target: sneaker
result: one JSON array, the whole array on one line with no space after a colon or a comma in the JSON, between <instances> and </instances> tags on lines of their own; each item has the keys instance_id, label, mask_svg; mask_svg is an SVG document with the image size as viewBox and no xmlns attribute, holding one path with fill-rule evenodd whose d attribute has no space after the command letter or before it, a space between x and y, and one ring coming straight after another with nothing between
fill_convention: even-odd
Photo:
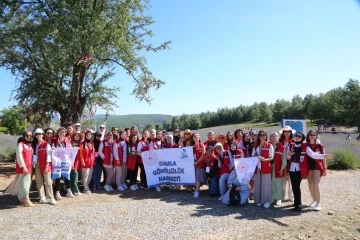
<instances>
[{"instance_id":1,"label":"sneaker","mask_svg":"<svg viewBox=\"0 0 360 240\"><path fill-rule=\"evenodd\" d=\"M54 198L51 198L49 202L50 205L56 205L56 202Z\"/></svg>"},{"instance_id":2,"label":"sneaker","mask_svg":"<svg viewBox=\"0 0 360 240\"><path fill-rule=\"evenodd\" d=\"M314 210L319 211L321 210L321 204L319 203L317 203L314 209Z\"/></svg>"},{"instance_id":3,"label":"sneaker","mask_svg":"<svg viewBox=\"0 0 360 240\"><path fill-rule=\"evenodd\" d=\"M136 184L134 184L134 186L136 189L137 191L139 188L137 184Z\"/></svg>"},{"instance_id":4,"label":"sneaker","mask_svg":"<svg viewBox=\"0 0 360 240\"><path fill-rule=\"evenodd\" d=\"M195 191L194 196L194 198L198 198L199 196L199 192L197 191Z\"/></svg>"},{"instance_id":5,"label":"sneaker","mask_svg":"<svg viewBox=\"0 0 360 240\"><path fill-rule=\"evenodd\" d=\"M75 195L73 196L79 196L83 195L79 192L77 192L73 194Z\"/></svg>"},{"instance_id":6,"label":"sneaker","mask_svg":"<svg viewBox=\"0 0 360 240\"><path fill-rule=\"evenodd\" d=\"M222 194L218 200L221 201L222 201L224 196Z\"/></svg>"},{"instance_id":7,"label":"sneaker","mask_svg":"<svg viewBox=\"0 0 360 240\"><path fill-rule=\"evenodd\" d=\"M45 197L41 197L39 201L39 204L42 204L46 202L46 198Z\"/></svg>"},{"instance_id":8,"label":"sneaker","mask_svg":"<svg viewBox=\"0 0 360 240\"><path fill-rule=\"evenodd\" d=\"M316 201L313 201L309 206L313 208L316 206Z\"/></svg>"},{"instance_id":9,"label":"sneaker","mask_svg":"<svg viewBox=\"0 0 360 240\"><path fill-rule=\"evenodd\" d=\"M70 191L72 190L68 190L66 195L67 196L65 197L74 198L74 196L72 192Z\"/></svg>"},{"instance_id":10,"label":"sneaker","mask_svg":"<svg viewBox=\"0 0 360 240\"><path fill-rule=\"evenodd\" d=\"M58 201L62 198L59 192L57 192L55 196L55 199Z\"/></svg>"},{"instance_id":11,"label":"sneaker","mask_svg":"<svg viewBox=\"0 0 360 240\"><path fill-rule=\"evenodd\" d=\"M157 192L161 192L161 188L158 186L157 185L156 190Z\"/></svg>"},{"instance_id":12,"label":"sneaker","mask_svg":"<svg viewBox=\"0 0 360 240\"><path fill-rule=\"evenodd\" d=\"M261 207L262 205L263 204L260 203L256 204L257 206Z\"/></svg>"},{"instance_id":13,"label":"sneaker","mask_svg":"<svg viewBox=\"0 0 360 240\"><path fill-rule=\"evenodd\" d=\"M123 184L122 186L125 190L128 189L128 188L126 184Z\"/></svg>"},{"instance_id":14,"label":"sneaker","mask_svg":"<svg viewBox=\"0 0 360 240\"><path fill-rule=\"evenodd\" d=\"M104 185L105 192L106 191L111 191L110 186L108 185Z\"/></svg>"},{"instance_id":15,"label":"sneaker","mask_svg":"<svg viewBox=\"0 0 360 240\"><path fill-rule=\"evenodd\" d=\"M89 190L90 189L84 191L85 194L90 194L92 192Z\"/></svg>"},{"instance_id":16,"label":"sneaker","mask_svg":"<svg viewBox=\"0 0 360 240\"><path fill-rule=\"evenodd\" d=\"M277 206L281 206L282 205L282 201L281 200L277 200L275 204Z\"/></svg>"},{"instance_id":17,"label":"sneaker","mask_svg":"<svg viewBox=\"0 0 360 240\"><path fill-rule=\"evenodd\" d=\"M92 188L93 190L97 188L98 187L94 186Z\"/></svg>"},{"instance_id":18,"label":"sneaker","mask_svg":"<svg viewBox=\"0 0 360 240\"><path fill-rule=\"evenodd\" d=\"M103 186L99 185L95 188L100 189L102 189L102 187Z\"/></svg>"},{"instance_id":19,"label":"sneaker","mask_svg":"<svg viewBox=\"0 0 360 240\"><path fill-rule=\"evenodd\" d=\"M292 202L294 202L294 197L291 197L290 200Z\"/></svg>"},{"instance_id":20,"label":"sneaker","mask_svg":"<svg viewBox=\"0 0 360 240\"><path fill-rule=\"evenodd\" d=\"M122 191L126 190L121 186L120 185L117 189L117 190Z\"/></svg>"},{"instance_id":21,"label":"sneaker","mask_svg":"<svg viewBox=\"0 0 360 240\"><path fill-rule=\"evenodd\" d=\"M137 189L135 185L135 184L130 187L130 188L132 191L136 191Z\"/></svg>"},{"instance_id":22,"label":"sneaker","mask_svg":"<svg viewBox=\"0 0 360 240\"><path fill-rule=\"evenodd\" d=\"M303 209L301 207L297 206L295 207L290 211L295 212L299 212Z\"/></svg>"},{"instance_id":23,"label":"sneaker","mask_svg":"<svg viewBox=\"0 0 360 240\"><path fill-rule=\"evenodd\" d=\"M265 208L269 208L271 204L267 202L262 206Z\"/></svg>"},{"instance_id":24,"label":"sneaker","mask_svg":"<svg viewBox=\"0 0 360 240\"><path fill-rule=\"evenodd\" d=\"M110 184L109 187L111 191L114 190Z\"/></svg>"}]
</instances>

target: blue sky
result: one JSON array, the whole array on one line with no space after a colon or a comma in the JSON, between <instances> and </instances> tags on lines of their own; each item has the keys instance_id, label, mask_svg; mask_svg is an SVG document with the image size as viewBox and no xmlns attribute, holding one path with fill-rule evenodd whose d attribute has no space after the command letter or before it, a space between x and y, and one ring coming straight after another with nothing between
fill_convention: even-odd
<instances>
[{"instance_id":1,"label":"blue sky","mask_svg":"<svg viewBox=\"0 0 360 240\"><path fill-rule=\"evenodd\" d=\"M272 1L244 0L229 0L225 1L211 0L153 0L149 12L156 22L152 28L155 34L151 41L155 44L167 40L172 40L171 50L155 53L145 53L150 67L155 76L165 81L166 85L157 91L150 92L153 99L151 106L144 102L139 103L131 93L134 85L129 77L119 68L115 77L106 82L110 86L118 86L122 88L118 95L119 108L115 109L115 114L132 114L153 113L177 115L199 113L205 111L215 111L221 107L235 107L241 104L249 105L257 101L275 102L279 98L290 99L296 94L304 96L308 93L317 94L345 84L348 78L359 79L360 34L359 30L360 18L360 6L355 0L305 0L301 1L283 0ZM9 100L11 91L14 86L14 77L0 68L0 109L15 104L15 101ZM96 113L104 113L101 109Z\"/></svg>"}]
</instances>

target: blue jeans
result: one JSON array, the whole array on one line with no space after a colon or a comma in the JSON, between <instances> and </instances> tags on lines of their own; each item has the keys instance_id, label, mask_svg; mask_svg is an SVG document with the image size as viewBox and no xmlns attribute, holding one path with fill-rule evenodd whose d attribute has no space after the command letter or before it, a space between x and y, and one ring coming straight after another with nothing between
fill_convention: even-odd
<instances>
[{"instance_id":1,"label":"blue jeans","mask_svg":"<svg viewBox=\"0 0 360 240\"><path fill-rule=\"evenodd\" d=\"M219 181L220 194L223 195L226 193L227 189L227 182L229 175L228 173L225 173L221 175Z\"/></svg>"},{"instance_id":2,"label":"blue jeans","mask_svg":"<svg viewBox=\"0 0 360 240\"><path fill-rule=\"evenodd\" d=\"M103 166L100 162L99 160L98 162L96 157L94 164L92 178L92 185L93 187L97 187L100 186L100 182L103 168Z\"/></svg>"},{"instance_id":3,"label":"blue jeans","mask_svg":"<svg viewBox=\"0 0 360 240\"><path fill-rule=\"evenodd\" d=\"M209 181L209 188L210 194L215 194L215 195L219 194L219 179L215 176L216 177L212 177Z\"/></svg>"}]
</instances>

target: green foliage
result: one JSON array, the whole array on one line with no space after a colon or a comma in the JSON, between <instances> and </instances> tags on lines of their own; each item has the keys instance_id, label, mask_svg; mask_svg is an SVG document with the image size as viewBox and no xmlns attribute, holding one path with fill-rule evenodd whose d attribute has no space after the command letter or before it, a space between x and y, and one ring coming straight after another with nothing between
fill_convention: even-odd
<instances>
[{"instance_id":1,"label":"green foliage","mask_svg":"<svg viewBox=\"0 0 360 240\"><path fill-rule=\"evenodd\" d=\"M344 170L351 169L355 169L360 167L360 164L358 156L355 153L348 149L340 149L342 148L331 151L334 156L333 160L331 160L328 164L328 169Z\"/></svg>"},{"instance_id":2,"label":"green foliage","mask_svg":"<svg viewBox=\"0 0 360 240\"><path fill-rule=\"evenodd\" d=\"M0 29L1 35L0 66L9 70L16 78L15 99L27 105L41 105L45 103L49 109L49 114L55 111L59 112L64 123L67 117L82 116L84 108L94 109L94 107L109 108L116 105L114 99L119 88L106 86L104 82L114 75L116 67L120 67L132 78L135 85L132 94L141 101L151 102L149 93L152 88L158 89L165 83L154 76L148 67L144 52L156 52L167 49L171 42L167 41L155 46L148 42L154 34L150 27L154 22L151 16L146 14L150 5L148 0L134 0L130 1L114 0L92 0L84 1L64 0L26 1L8 0L0 2Z\"/></svg>"},{"instance_id":3,"label":"green foliage","mask_svg":"<svg viewBox=\"0 0 360 240\"><path fill-rule=\"evenodd\" d=\"M11 107L1 110L2 115L1 118L1 125L5 131L5 129L7 129L6 133L10 133L12 135L21 134L25 131L28 126L28 125L25 120L25 114L24 109L23 109L19 107Z\"/></svg>"},{"instance_id":4,"label":"green foliage","mask_svg":"<svg viewBox=\"0 0 360 240\"><path fill-rule=\"evenodd\" d=\"M9 133L9 129L5 127L0 127L0 134L8 134Z\"/></svg>"},{"instance_id":5,"label":"green foliage","mask_svg":"<svg viewBox=\"0 0 360 240\"><path fill-rule=\"evenodd\" d=\"M154 125L152 124L148 124L144 127L147 129L152 130L150 129L155 129Z\"/></svg>"}]
</instances>

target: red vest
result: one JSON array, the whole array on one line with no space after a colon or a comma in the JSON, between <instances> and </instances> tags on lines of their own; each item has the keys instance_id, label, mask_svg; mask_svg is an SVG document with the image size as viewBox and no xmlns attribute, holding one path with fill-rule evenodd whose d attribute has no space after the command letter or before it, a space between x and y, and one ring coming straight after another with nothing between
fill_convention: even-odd
<instances>
[{"instance_id":1,"label":"red vest","mask_svg":"<svg viewBox=\"0 0 360 240\"><path fill-rule=\"evenodd\" d=\"M270 174L272 169L271 168L271 162L269 161L267 162L261 161L261 168L260 173L263 174ZM266 142L265 142L261 149L261 156L265 158L269 158L270 157L269 152L271 144L272 143Z\"/></svg>"},{"instance_id":2,"label":"red vest","mask_svg":"<svg viewBox=\"0 0 360 240\"><path fill-rule=\"evenodd\" d=\"M123 148L121 144L122 143L121 139L118 139L114 144L118 145L117 146L117 148L119 159L119 161L115 161L115 160L114 158L113 165L116 166L120 166L120 168L123 164Z\"/></svg>"},{"instance_id":3,"label":"red vest","mask_svg":"<svg viewBox=\"0 0 360 240\"><path fill-rule=\"evenodd\" d=\"M42 141L37 148L38 162L41 174L44 174L45 167L46 165L47 155L46 148L48 144L48 142L44 141ZM47 169L47 172L51 174L51 162L50 162Z\"/></svg>"},{"instance_id":4,"label":"red vest","mask_svg":"<svg viewBox=\"0 0 360 240\"><path fill-rule=\"evenodd\" d=\"M21 144L23 148L22 153L21 153L26 167L29 172L31 172L32 168L32 161L33 149L31 145L23 142L18 143ZM16 161L16 173L19 174L23 174L23 168L20 168L20 167Z\"/></svg>"},{"instance_id":5,"label":"red vest","mask_svg":"<svg viewBox=\"0 0 360 240\"><path fill-rule=\"evenodd\" d=\"M66 136L64 139L65 145L66 143L66 148L67 148L71 147L71 143L70 138L69 140ZM53 143L55 147L62 147L62 146L58 138L56 139L55 139Z\"/></svg>"},{"instance_id":6,"label":"red vest","mask_svg":"<svg viewBox=\"0 0 360 240\"><path fill-rule=\"evenodd\" d=\"M306 151L307 145L306 143L302 143L301 146L302 151L301 152L300 160L299 164L300 168L300 172L301 178L307 178L309 174L308 155L307 157Z\"/></svg>"},{"instance_id":7,"label":"red vest","mask_svg":"<svg viewBox=\"0 0 360 240\"><path fill-rule=\"evenodd\" d=\"M93 168L94 164L95 155L95 151L94 146L92 142L89 143L83 142L83 148L84 160L85 166L82 166L82 168Z\"/></svg>"},{"instance_id":8,"label":"red vest","mask_svg":"<svg viewBox=\"0 0 360 240\"><path fill-rule=\"evenodd\" d=\"M72 147L77 147L79 148L79 149L77 153L76 157L74 161L74 163L71 170L77 171L79 170L81 165L80 163L81 159L81 155L83 154L83 149L81 145L82 145L81 143L77 146L76 145Z\"/></svg>"},{"instance_id":9,"label":"red vest","mask_svg":"<svg viewBox=\"0 0 360 240\"><path fill-rule=\"evenodd\" d=\"M107 165L111 165L111 157L112 147L112 143L111 143L108 141L103 141L103 152L104 156L105 156L103 160L103 164Z\"/></svg>"},{"instance_id":10,"label":"red vest","mask_svg":"<svg viewBox=\"0 0 360 240\"><path fill-rule=\"evenodd\" d=\"M196 161L200 159L203 153L204 146L205 145L201 142L194 144L195 158L197 159L193 159ZM204 160L200 161L197 165L196 164L197 168L206 168L206 164Z\"/></svg>"},{"instance_id":11,"label":"red vest","mask_svg":"<svg viewBox=\"0 0 360 240\"><path fill-rule=\"evenodd\" d=\"M136 155L130 156L129 152L128 151L127 158L127 168L131 170L135 170L136 166L137 159L138 155ZM136 151L137 146L136 144L132 144L128 143L128 147L130 147L132 151Z\"/></svg>"},{"instance_id":12,"label":"red vest","mask_svg":"<svg viewBox=\"0 0 360 240\"><path fill-rule=\"evenodd\" d=\"M322 159L314 159L316 162L317 166L320 171L321 176L323 176L324 170L325 169L324 164ZM321 154L323 154L324 150L323 152L323 146L320 144L316 144L314 148L314 145L312 148L309 143L308 145L313 151L313 152Z\"/></svg>"},{"instance_id":13,"label":"red vest","mask_svg":"<svg viewBox=\"0 0 360 240\"><path fill-rule=\"evenodd\" d=\"M140 142L142 146L141 151L142 152L149 151L149 145L147 140L142 139L138 142ZM138 159L139 163L143 164L141 163L143 163L141 155L137 157L139 158Z\"/></svg>"},{"instance_id":14,"label":"red vest","mask_svg":"<svg viewBox=\"0 0 360 240\"><path fill-rule=\"evenodd\" d=\"M282 165L282 156L285 149L285 148L282 144L278 143L276 146L275 150L274 159L274 164L275 178L282 178L284 176L284 172L280 175L279 171L280 172Z\"/></svg>"},{"instance_id":15,"label":"red vest","mask_svg":"<svg viewBox=\"0 0 360 240\"><path fill-rule=\"evenodd\" d=\"M223 174L230 173L230 159L228 153L228 151L224 151L223 154L223 159L220 170L220 177ZM221 158L220 156L217 152L217 156L220 160Z\"/></svg>"}]
</instances>

